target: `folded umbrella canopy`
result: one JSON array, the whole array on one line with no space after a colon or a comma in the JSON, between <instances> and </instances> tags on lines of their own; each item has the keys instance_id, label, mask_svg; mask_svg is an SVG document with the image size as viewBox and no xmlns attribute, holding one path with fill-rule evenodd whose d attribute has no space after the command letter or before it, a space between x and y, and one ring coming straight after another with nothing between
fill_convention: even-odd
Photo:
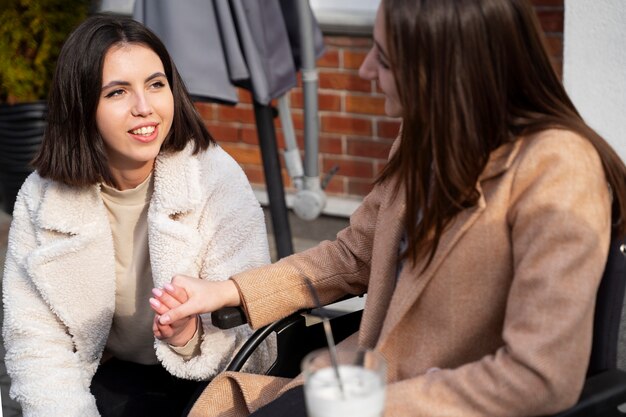
<instances>
[{"instance_id":1,"label":"folded umbrella canopy","mask_svg":"<svg viewBox=\"0 0 626 417\"><path fill-rule=\"evenodd\" d=\"M281 97L297 84L296 74L301 64L301 50L313 47L317 57L323 52L323 37L306 0L186 0L181 2L169 0L135 0L133 17L147 26L157 34L166 45L191 95L197 100L212 101L231 105L237 103L236 87L242 87L252 91L257 127L262 155L278 256L283 257L293 252L273 122L274 111L270 106L271 100ZM305 26L313 29L304 37L300 31L303 3L307 9L309 21ZM309 115L317 120L317 108L313 108L314 115Z\"/></svg>"}]
</instances>

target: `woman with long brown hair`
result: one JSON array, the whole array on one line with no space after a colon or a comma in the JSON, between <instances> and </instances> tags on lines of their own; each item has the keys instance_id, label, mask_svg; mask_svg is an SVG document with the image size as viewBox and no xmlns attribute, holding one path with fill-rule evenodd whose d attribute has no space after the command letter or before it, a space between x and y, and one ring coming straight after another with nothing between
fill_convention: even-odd
<instances>
[{"instance_id":1,"label":"woman with long brown hair","mask_svg":"<svg viewBox=\"0 0 626 417\"><path fill-rule=\"evenodd\" d=\"M607 255L611 229L623 235L626 209L626 168L610 146L587 126L574 107L550 63L533 8L528 0L382 0L374 26L374 45L360 68L361 77L377 81L386 98L386 114L401 117L403 124L387 164L371 192L336 239L271 265L241 273L222 283L205 283L178 275L165 292L176 298L190 296L189 301L160 315L160 323L167 324L194 313L212 311L227 305L242 305L253 328L261 326L315 303L302 279L309 276L324 303L348 294L368 294L360 330L337 348L359 346L379 350L388 361L387 416L536 416L559 412L575 403L582 388L590 352L595 297ZM228 372L212 382L195 406L192 415L218 415L221 409L245 416L299 383L282 384L270 378Z\"/></svg>"}]
</instances>

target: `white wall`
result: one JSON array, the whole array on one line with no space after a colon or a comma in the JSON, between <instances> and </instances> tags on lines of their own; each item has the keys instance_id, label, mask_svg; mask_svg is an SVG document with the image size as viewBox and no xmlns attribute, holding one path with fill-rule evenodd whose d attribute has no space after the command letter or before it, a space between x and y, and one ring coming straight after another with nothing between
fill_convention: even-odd
<instances>
[{"instance_id":1,"label":"white wall","mask_svg":"<svg viewBox=\"0 0 626 417\"><path fill-rule=\"evenodd\" d=\"M313 9L335 9L357 11L362 11L371 13L376 11L380 0L308 0Z\"/></svg>"},{"instance_id":2,"label":"white wall","mask_svg":"<svg viewBox=\"0 0 626 417\"><path fill-rule=\"evenodd\" d=\"M566 88L576 106L589 125L607 140L626 162L626 0L565 0L565 11L563 78Z\"/></svg>"}]
</instances>

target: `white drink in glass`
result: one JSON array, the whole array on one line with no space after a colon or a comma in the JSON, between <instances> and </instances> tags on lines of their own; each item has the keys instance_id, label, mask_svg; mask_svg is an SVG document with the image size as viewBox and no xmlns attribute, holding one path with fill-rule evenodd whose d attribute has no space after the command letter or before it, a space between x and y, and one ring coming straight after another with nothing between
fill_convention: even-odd
<instances>
[{"instance_id":1,"label":"white drink in glass","mask_svg":"<svg viewBox=\"0 0 626 417\"><path fill-rule=\"evenodd\" d=\"M342 352L339 356L339 372L343 389L343 394L340 388L335 370L331 367L324 364L313 364L305 358L305 384L304 388L306 408L309 417L344 417L348 416L371 417L382 417L385 399L385 371L384 360L380 357L366 364L353 361L353 353ZM366 354L371 356L375 353L370 351Z\"/></svg>"}]
</instances>

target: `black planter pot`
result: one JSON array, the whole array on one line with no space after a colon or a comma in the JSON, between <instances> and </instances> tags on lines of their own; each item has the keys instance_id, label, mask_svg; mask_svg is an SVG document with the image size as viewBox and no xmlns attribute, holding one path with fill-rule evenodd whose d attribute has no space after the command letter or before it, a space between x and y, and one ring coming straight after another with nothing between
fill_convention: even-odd
<instances>
[{"instance_id":1,"label":"black planter pot","mask_svg":"<svg viewBox=\"0 0 626 417\"><path fill-rule=\"evenodd\" d=\"M30 162L39 148L45 127L45 119L47 107L44 101L12 105L0 104L0 189L2 208L6 213L12 213L16 195L27 176L33 171Z\"/></svg>"}]
</instances>

